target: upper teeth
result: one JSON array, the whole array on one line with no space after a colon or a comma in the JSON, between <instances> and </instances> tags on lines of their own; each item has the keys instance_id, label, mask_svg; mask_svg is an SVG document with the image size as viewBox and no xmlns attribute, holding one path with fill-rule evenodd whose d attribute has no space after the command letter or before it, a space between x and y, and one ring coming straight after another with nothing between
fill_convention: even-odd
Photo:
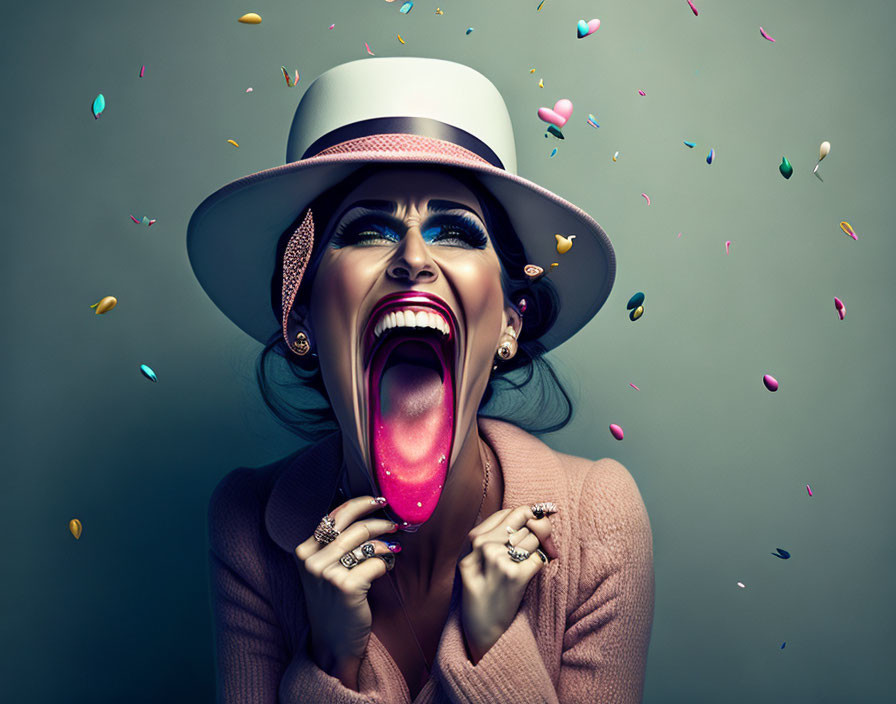
<instances>
[{"instance_id":1,"label":"upper teeth","mask_svg":"<svg viewBox=\"0 0 896 704\"><path fill-rule=\"evenodd\" d=\"M449 326L442 316L436 313L410 310L398 310L383 314L375 326L374 335L378 338L383 331L396 327L419 328L433 328L445 335L449 335Z\"/></svg>"}]
</instances>

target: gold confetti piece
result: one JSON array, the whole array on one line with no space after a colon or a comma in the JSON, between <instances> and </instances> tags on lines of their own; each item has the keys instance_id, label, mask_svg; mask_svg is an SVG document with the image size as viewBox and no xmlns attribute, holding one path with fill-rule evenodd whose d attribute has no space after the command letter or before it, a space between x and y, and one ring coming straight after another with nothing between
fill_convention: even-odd
<instances>
[{"instance_id":1,"label":"gold confetti piece","mask_svg":"<svg viewBox=\"0 0 896 704\"><path fill-rule=\"evenodd\" d=\"M232 139L228 139L227 142L235 147L239 147L239 145L236 141Z\"/></svg>"},{"instance_id":2,"label":"gold confetti piece","mask_svg":"<svg viewBox=\"0 0 896 704\"><path fill-rule=\"evenodd\" d=\"M261 16L256 13L248 13L238 18L238 22L248 24L260 24L262 20Z\"/></svg>"},{"instance_id":3,"label":"gold confetti piece","mask_svg":"<svg viewBox=\"0 0 896 704\"><path fill-rule=\"evenodd\" d=\"M543 79L540 79L538 85L539 88L544 88L544 86Z\"/></svg>"},{"instance_id":4,"label":"gold confetti piece","mask_svg":"<svg viewBox=\"0 0 896 704\"><path fill-rule=\"evenodd\" d=\"M404 44L406 43L398 33L397 37L400 42L400 43Z\"/></svg>"},{"instance_id":5,"label":"gold confetti piece","mask_svg":"<svg viewBox=\"0 0 896 704\"><path fill-rule=\"evenodd\" d=\"M97 315L102 314L111 310L117 305L117 299L113 296L107 296L89 307L94 308Z\"/></svg>"},{"instance_id":6,"label":"gold confetti piece","mask_svg":"<svg viewBox=\"0 0 896 704\"><path fill-rule=\"evenodd\" d=\"M563 254L570 250L572 246L572 241L577 235L572 235L567 238L559 234L554 234L557 242L556 247L558 254Z\"/></svg>"},{"instance_id":7,"label":"gold confetti piece","mask_svg":"<svg viewBox=\"0 0 896 704\"><path fill-rule=\"evenodd\" d=\"M552 262L550 266L552 269L559 266L559 263L555 262L553 264Z\"/></svg>"},{"instance_id":8,"label":"gold confetti piece","mask_svg":"<svg viewBox=\"0 0 896 704\"><path fill-rule=\"evenodd\" d=\"M529 73L531 74L535 73L536 69L535 68L531 68L533 69L530 69Z\"/></svg>"},{"instance_id":9,"label":"gold confetti piece","mask_svg":"<svg viewBox=\"0 0 896 704\"><path fill-rule=\"evenodd\" d=\"M435 14L438 15L443 15L444 13L437 7L435 11Z\"/></svg>"},{"instance_id":10,"label":"gold confetti piece","mask_svg":"<svg viewBox=\"0 0 896 704\"><path fill-rule=\"evenodd\" d=\"M69 529L72 534L77 541L79 539L82 533L82 526L81 522L77 519L71 519L69 523Z\"/></svg>"}]
</instances>

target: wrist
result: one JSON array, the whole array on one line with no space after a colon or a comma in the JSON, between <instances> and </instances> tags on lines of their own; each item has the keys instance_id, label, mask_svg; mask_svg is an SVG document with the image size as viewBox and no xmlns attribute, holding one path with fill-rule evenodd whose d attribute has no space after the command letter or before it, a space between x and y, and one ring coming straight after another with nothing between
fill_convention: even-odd
<instances>
[{"instance_id":1,"label":"wrist","mask_svg":"<svg viewBox=\"0 0 896 704\"><path fill-rule=\"evenodd\" d=\"M312 655L313 659L320 669L341 681L348 688L358 692L358 674L360 669L361 657L349 655L336 655L326 649L312 646Z\"/></svg>"}]
</instances>

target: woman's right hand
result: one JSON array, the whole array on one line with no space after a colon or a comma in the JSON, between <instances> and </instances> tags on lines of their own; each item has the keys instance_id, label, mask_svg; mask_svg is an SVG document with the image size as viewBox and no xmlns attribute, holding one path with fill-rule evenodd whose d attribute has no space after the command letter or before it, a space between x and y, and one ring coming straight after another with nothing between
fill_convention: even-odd
<instances>
[{"instance_id":1,"label":"woman's right hand","mask_svg":"<svg viewBox=\"0 0 896 704\"><path fill-rule=\"evenodd\" d=\"M359 496L345 502L329 513L340 535L325 546L311 536L295 549L310 625L312 655L319 666L351 688L357 690L357 672L371 632L372 618L367 595L373 581L387 573L387 560L376 557L382 555L394 559L394 551L388 546L398 544L374 538L397 531L397 525L389 520L377 518L358 519L385 506L385 499L376 500L371 496ZM361 546L369 542L375 547L375 554L349 569L339 561L345 553L352 552L359 558L364 558Z\"/></svg>"}]
</instances>

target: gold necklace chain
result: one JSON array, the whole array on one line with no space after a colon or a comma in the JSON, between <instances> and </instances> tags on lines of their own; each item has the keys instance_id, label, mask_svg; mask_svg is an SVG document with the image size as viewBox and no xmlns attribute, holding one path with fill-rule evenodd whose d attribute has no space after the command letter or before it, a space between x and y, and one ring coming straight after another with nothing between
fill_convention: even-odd
<instances>
[{"instance_id":1,"label":"gold necklace chain","mask_svg":"<svg viewBox=\"0 0 896 704\"><path fill-rule=\"evenodd\" d=\"M397 578L389 571L390 580L401 608L419 651L425 667L428 678L431 672L431 665L427 659L423 649L420 643L404 605L404 601L401 596ZM483 493L477 515L476 523L479 524L481 517L481 513L487 493L490 474L490 456L486 448L486 457L484 477Z\"/></svg>"}]
</instances>

